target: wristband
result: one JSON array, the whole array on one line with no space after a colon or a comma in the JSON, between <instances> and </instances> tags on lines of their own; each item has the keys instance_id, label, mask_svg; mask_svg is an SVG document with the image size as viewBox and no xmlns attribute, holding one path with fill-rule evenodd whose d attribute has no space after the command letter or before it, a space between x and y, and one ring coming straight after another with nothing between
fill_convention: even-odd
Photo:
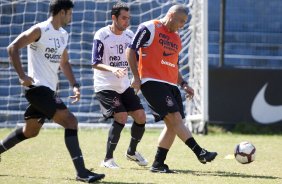
<instances>
[{"instance_id":1,"label":"wristband","mask_svg":"<svg viewBox=\"0 0 282 184\"><path fill-rule=\"evenodd\" d=\"M79 83L75 83L74 85L73 83L73 89L75 87L79 89L80 88L80 84Z\"/></svg>"}]
</instances>

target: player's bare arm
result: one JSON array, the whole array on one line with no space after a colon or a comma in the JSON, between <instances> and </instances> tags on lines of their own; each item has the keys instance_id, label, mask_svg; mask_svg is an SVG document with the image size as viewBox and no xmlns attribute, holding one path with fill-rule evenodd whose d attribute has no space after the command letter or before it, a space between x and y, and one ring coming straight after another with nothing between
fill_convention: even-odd
<instances>
[{"instance_id":1,"label":"player's bare arm","mask_svg":"<svg viewBox=\"0 0 282 184\"><path fill-rule=\"evenodd\" d=\"M178 83L181 87L186 93L186 98L191 99L194 97L194 89L189 86L188 84L183 78L180 72L178 72Z\"/></svg>"},{"instance_id":2,"label":"player's bare arm","mask_svg":"<svg viewBox=\"0 0 282 184\"><path fill-rule=\"evenodd\" d=\"M138 65L136 57L136 53L133 49L129 48L127 48L126 52L126 56L130 66L132 74L133 74L133 77L131 83L131 87L133 87L135 89L136 93L140 90L141 82L140 77L138 71Z\"/></svg>"},{"instance_id":3,"label":"player's bare arm","mask_svg":"<svg viewBox=\"0 0 282 184\"><path fill-rule=\"evenodd\" d=\"M69 81L71 85L72 87L73 85L73 89L74 95L72 96L69 97L73 99L75 99L70 103L75 103L79 101L80 99L80 91L79 86L75 79L72 69L71 64L69 62L68 54L66 49L65 49L62 55L60 63L60 67L66 77Z\"/></svg>"},{"instance_id":4,"label":"player's bare arm","mask_svg":"<svg viewBox=\"0 0 282 184\"><path fill-rule=\"evenodd\" d=\"M32 78L26 75L22 67L22 63L21 65L19 50L36 41L40 38L41 34L41 32L40 28L36 27L33 27L20 34L7 48L8 53L10 61L13 65L19 77L20 84L24 86L30 86L34 82Z\"/></svg>"},{"instance_id":5,"label":"player's bare arm","mask_svg":"<svg viewBox=\"0 0 282 184\"><path fill-rule=\"evenodd\" d=\"M98 70L107 71L112 72L117 78L121 78L125 76L126 74L127 68L114 67L100 63L92 65L92 67Z\"/></svg>"}]
</instances>

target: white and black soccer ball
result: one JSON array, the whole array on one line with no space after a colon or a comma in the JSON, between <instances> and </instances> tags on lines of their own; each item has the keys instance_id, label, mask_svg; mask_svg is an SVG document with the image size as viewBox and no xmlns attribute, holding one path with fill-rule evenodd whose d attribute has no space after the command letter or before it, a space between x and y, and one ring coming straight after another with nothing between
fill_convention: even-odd
<instances>
[{"instance_id":1,"label":"white and black soccer ball","mask_svg":"<svg viewBox=\"0 0 282 184\"><path fill-rule=\"evenodd\" d=\"M255 146L251 143L247 141L245 141L240 143L235 147L234 154L235 158L239 163L246 164L253 162L255 159L256 150Z\"/></svg>"}]
</instances>

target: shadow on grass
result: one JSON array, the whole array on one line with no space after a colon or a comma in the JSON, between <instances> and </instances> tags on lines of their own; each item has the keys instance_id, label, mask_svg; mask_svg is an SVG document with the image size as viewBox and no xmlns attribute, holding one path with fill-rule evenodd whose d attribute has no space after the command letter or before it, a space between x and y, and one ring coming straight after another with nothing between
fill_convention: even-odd
<instances>
[{"instance_id":1,"label":"shadow on grass","mask_svg":"<svg viewBox=\"0 0 282 184\"><path fill-rule=\"evenodd\" d=\"M37 177L33 176L28 176L20 175L6 174L0 174L0 178L5 177L21 178L31 179L35 179L48 180L52 178L49 177L41 177L35 176ZM62 178L53 178L56 179L64 179Z\"/></svg>"},{"instance_id":2,"label":"shadow on grass","mask_svg":"<svg viewBox=\"0 0 282 184\"><path fill-rule=\"evenodd\" d=\"M98 183L111 184L155 184L153 183L140 183L132 182L134 183L126 182L115 182L111 181L107 182L101 181Z\"/></svg>"},{"instance_id":3,"label":"shadow on grass","mask_svg":"<svg viewBox=\"0 0 282 184\"><path fill-rule=\"evenodd\" d=\"M129 170L135 170L146 171L151 172L149 171L150 167L148 166L140 166L138 167L129 167Z\"/></svg>"},{"instance_id":4,"label":"shadow on grass","mask_svg":"<svg viewBox=\"0 0 282 184\"><path fill-rule=\"evenodd\" d=\"M29 179L46 180L51 180L49 179L56 180L60 180L64 181L68 180L69 181L73 181L78 182L74 179L70 178L58 178L46 177L30 176L17 175L7 174L3 174L1 175L0 173L0 178L6 177L21 178ZM96 181L95 183L112 184L155 184L153 183L144 183L128 182L115 182L111 181L107 182L108 181L99 180L101 181Z\"/></svg>"},{"instance_id":5,"label":"shadow on grass","mask_svg":"<svg viewBox=\"0 0 282 184\"><path fill-rule=\"evenodd\" d=\"M234 172L216 171L202 171L184 170L175 170L177 173L182 174L190 174L198 176L214 176L231 177L247 178L251 178L268 179L282 179L282 178L274 176L270 176L254 175L239 173Z\"/></svg>"}]
</instances>

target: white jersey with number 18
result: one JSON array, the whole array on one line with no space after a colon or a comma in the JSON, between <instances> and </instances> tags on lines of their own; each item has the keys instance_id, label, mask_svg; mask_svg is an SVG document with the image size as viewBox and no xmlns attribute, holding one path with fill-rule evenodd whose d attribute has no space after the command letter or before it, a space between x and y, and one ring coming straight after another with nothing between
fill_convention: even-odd
<instances>
[{"instance_id":1,"label":"white jersey with number 18","mask_svg":"<svg viewBox=\"0 0 282 184\"><path fill-rule=\"evenodd\" d=\"M121 35L117 35L111 32L109 25L97 31L94 37L92 55L92 65L100 63L107 65L114 66L112 67L128 68L129 66L127 59L126 61L126 56L125 52L133 37L133 32L129 30L125 30ZM128 76L128 70L126 70L126 74L123 78L118 78L111 72L94 69L94 88L96 93L103 90L112 90L122 94L130 85L130 82Z\"/></svg>"}]
</instances>

